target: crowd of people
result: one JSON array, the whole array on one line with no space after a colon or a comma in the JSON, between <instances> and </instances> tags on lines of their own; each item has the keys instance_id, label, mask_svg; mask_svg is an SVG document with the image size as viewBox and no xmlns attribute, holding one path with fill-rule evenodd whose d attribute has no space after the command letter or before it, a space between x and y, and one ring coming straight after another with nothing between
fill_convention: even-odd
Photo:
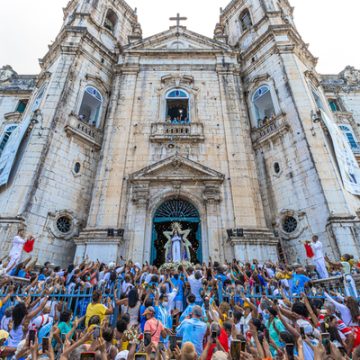
<instances>
[{"instance_id":1,"label":"crowd of people","mask_svg":"<svg viewBox=\"0 0 360 360\"><path fill-rule=\"evenodd\" d=\"M262 263L256 260L243 263L235 259L221 263L211 260L207 264L169 263L160 268L147 264L134 263L130 260L105 264L100 261L83 260L80 264L72 264L64 268L48 263L38 267L36 258L21 261L21 246L26 242L24 233L19 233L13 244L10 254L0 261L0 358L20 359L107 360L140 360L153 359L200 360L317 359L358 359L360 355L360 314L355 282L353 277L358 271L358 265L350 255L344 255L338 263L325 257L323 262L320 241L315 237L305 245L312 248L314 266L288 265L269 261ZM330 289L317 285L319 279L335 275L342 275L345 281L340 289Z\"/></svg>"}]
</instances>

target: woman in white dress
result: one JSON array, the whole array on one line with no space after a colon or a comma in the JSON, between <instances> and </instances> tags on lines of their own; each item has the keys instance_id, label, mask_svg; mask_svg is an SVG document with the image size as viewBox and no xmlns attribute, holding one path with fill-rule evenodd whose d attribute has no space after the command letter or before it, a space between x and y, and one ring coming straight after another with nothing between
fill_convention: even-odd
<instances>
[{"instance_id":1,"label":"woman in white dress","mask_svg":"<svg viewBox=\"0 0 360 360\"><path fill-rule=\"evenodd\" d=\"M24 245L26 241L25 238L25 230L23 229L19 229L17 234L14 238L12 243L12 247L9 254L10 260L7 267L7 272L11 271L12 269L18 265L21 259L21 257Z\"/></svg>"}]
</instances>

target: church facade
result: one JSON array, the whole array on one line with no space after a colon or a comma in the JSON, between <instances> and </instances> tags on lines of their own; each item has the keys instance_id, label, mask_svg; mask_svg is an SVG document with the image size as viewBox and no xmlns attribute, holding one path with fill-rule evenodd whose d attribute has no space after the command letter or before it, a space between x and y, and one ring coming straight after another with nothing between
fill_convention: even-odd
<instances>
[{"instance_id":1,"label":"church facade","mask_svg":"<svg viewBox=\"0 0 360 360\"><path fill-rule=\"evenodd\" d=\"M41 62L42 72L36 76L18 75L9 65L0 69L0 224L1 256L9 251L12 238L21 226L36 237L35 252L41 262L46 260L63 265L86 256L94 260L107 261L124 259L161 265L165 260L170 232L176 222L186 237L191 261L241 259L305 261L304 241L317 234L330 258L346 253L360 257L360 170L357 162L360 158L360 71L350 67L337 75L321 75L316 72L316 60L299 34L293 21L293 9L287 0L233 0L222 11L212 39L186 29L181 17L166 31L144 39L135 11L123 0L70 0L64 11L64 22L59 34Z\"/></svg>"}]
</instances>

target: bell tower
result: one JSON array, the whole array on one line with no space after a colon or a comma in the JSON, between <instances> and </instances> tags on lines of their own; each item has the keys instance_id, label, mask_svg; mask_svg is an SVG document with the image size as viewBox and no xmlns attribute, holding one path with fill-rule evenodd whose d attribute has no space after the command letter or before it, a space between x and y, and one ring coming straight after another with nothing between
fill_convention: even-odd
<instances>
[{"instance_id":1,"label":"bell tower","mask_svg":"<svg viewBox=\"0 0 360 360\"><path fill-rule=\"evenodd\" d=\"M17 233L16 224L20 221L27 228L27 232L35 235L37 239L35 251L42 261L47 259L55 263L67 263L72 260L74 252L74 244L71 240L77 235L87 221L88 211L93 183L103 142L107 113L111 105L114 73L121 47L127 45L131 36L141 37L141 29L137 21L136 13L124 0L70 0L64 10L64 22L56 39L49 47L47 54L40 60L41 70L33 96L25 113L22 125L24 129L28 128L26 140L18 139L18 150L16 166L12 165L11 174L5 187L0 188L0 209L6 221L0 222L0 241L4 243L4 251L8 250L10 244L9 240Z\"/></svg>"},{"instance_id":2,"label":"bell tower","mask_svg":"<svg viewBox=\"0 0 360 360\"><path fill-rule=\"evenodd\" d=\"M289 262L299 260L305 257L302 241L310 238L314 234L318 235L324 246L324 252L338 257L341 252L359 254L357 235L348 236L341 224L357 216L354 204L358 203L358 199L344 189L331 144L320 118L314 115L321 109L332 119L332 114L320 82L320 77L316 70L317 59L312 55L296 28L293 16L294 10L288 0L232 0L225 9L221 10L220 21L217 29L222 28L229 45L237 49L239 54L244 95L247 104L253 148L255 153L260 181L261 194L264 204L268 228L272 228L279 236ZM356 234L355 228L351 233Z\"/></svg>"}]
</instances>

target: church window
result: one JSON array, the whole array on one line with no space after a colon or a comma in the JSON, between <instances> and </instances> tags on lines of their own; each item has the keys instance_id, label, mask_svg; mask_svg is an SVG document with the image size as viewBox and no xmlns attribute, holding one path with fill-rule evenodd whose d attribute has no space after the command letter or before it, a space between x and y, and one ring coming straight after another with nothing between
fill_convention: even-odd
<instances>
[{"instance_id":1,"label":"church window","mask_svg":"<svg viewBox=\"0 0 360 360\"><path fill-rule=\"evenodd\" d=\"M19 101L16 108L16 112L22 113L24 112L27 105L28 101L27 99L21 99L23 100L19 100Z\"/></svg>"},{"instance_id":2,"label":"church window","mask_svg":"<svg viewBox=\"0 0 360 360\"><path fill-rule=\"evenodd\" d=\"M5 147L12 133L17 127L17 125L10 125L6 127L3 135L0 139L0 158Z\"/></svg>"},{"instance_id":3,"label":"church window","mask_svg":"<svg viewBox=\"0 0 360 360\"><path fill-rule=\"evenodd\" d=\"M190 203L186 201L176 199L172 199L165 202L156 210L155 217L162 218L184 218L199 217L199 213L195 206Z\"/></svg>"},{"instance_id":4,"label":"church window","mask_svg":"<svg viewBox=\"0 0 360 360\"><path fill-rule=\"evenodd\" d=\"M340 131L341 129L343 133L347 139L352 150L355 151L360 151L360 147L355 136L351 127L347 125L339 125Z\"/></svg>"},{"instance_id":5,"label":"church window","mask_svg":"<svg viewBox=\"0 0 360 360\"><path fill-rule=\"evenodd\" d=\"M240 15L240 20L242 31L244 32L252 27L252 22L249 10L247 9L245 9Z\"/></svg>"},{"instance_id":6,"label":"church window","mask_svg":"<svg viewBox=\"0 0 360 360\"><path fill-rule=\"evenodd\" d=\"M111 9L110 8L107 12L104 23L104 27L113 33L115 30L116 25L118 20L116 13Z\"/></svg>"},{"instance_id":7,"label":"church window","mask_svg":"<svg viewBox=\"0 0 360 360\"><path fill-rule=\"evenodd\" d=\"M283 221L282 226L283 230L287 233L289 234L294 232L297 228L298 224L297 220L292 216L286 216Z\"/></svg>"},{"instance_id":8,"label":"church window","mask_svg":"<svg viewBox=\"0 0 360 360\"><path fill-rule=\"evenodd\" d=\"M186 124L190 123L189 110L189 96L184 90L180 89L175 89L168 92L166 96L166 121L172 124Z\"/></svg>"},{"instance_id":9,"label":"church window","mask_svg":"<svg viewBox=\"0 0 360 360\"><path fill-rule=\"evenodd\" d=\"M81 169L81 164L78 162L77 161L74 165L74 170L75 174L79 174L79 173Z\"/></svg>"},{"instance_id":10,"label":"church window","mask_svg":"<svg viewBox=\"0 0 360 360\"><path fill-rule=\"evenodd\" d=\"M271 120L271 118L275 116L275 110L271 94L270 87L267 85L263 85L257 89L254 93L252 98L252 102L254 107L256 117L259 127L265 125L267 121Z\"/></svg>"},{"instance_id":11,"label":"church window","mask_svg":"<svg viewBox=\"0 0 360 360\"><path fill-rule=\"evenodd\" d=\"M101 93L95 88L91 86L87 86L85 90L79 112L79 119L94 126L98 126L99 124L100 113L103 101Z\"/></svg>"},{"instance_id":12,"label":"church window","mask_svg":"<svg viewBox=\"0 0 360 360\"><path fill-rule=\"evenodd\" d=\"M340 111L340 107L337 100L335 99L329 99L328 101L331 109L333 112L337 112Z\"/></svg>"},{"instance_id":13,"label":"church window","mask_svg":"<svg viewBox=\"0 0 360 360\"><path fill-rule=\"evenodd\" d=\"M72 221L70 217L66 216L61 216L57 219L56 224L56 226L58 231L63 234L66 234L70 232L72 228Z\"/></svg>"}]
</instances>

